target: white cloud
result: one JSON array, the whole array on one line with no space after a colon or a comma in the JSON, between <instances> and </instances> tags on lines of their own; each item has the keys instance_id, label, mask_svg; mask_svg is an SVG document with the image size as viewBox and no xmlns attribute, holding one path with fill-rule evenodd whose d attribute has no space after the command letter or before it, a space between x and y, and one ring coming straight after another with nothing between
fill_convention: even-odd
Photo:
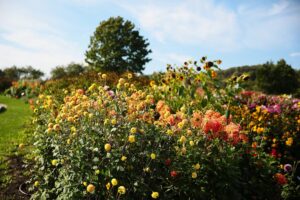
<instances>
[{"instance_id":1,"label":"white cloud","mask_svg":"<svg viewBox=\"0 0 300 200\"><path fill-rule=\"evenodd\" d=\"M187 0L179 3L169 4L168 5L161 3L151 2L140 4L131 4L123 5L123 7L132 13L138 20L143 29L149 32L160 42L173 41L183 44L191 45L209 45L213 48L224 50L228 50L237 46L238 41L236 40L238 32L237 26L238 27L235 13L220 5L216 5L211 1L203 1Z\"/></svg>"},{"instance_id":2,"label":"white cloud","mask_svg":"<svg viewBox=\"0 0 300 200\"><path fill-rule=\"evenodd\" d=\"M151 1L141 3L121 4L121 6L129 11L133 16L137 18L142 28L148 32L163 44L174 42L178 45L195 45L207 48L214 49L215 52L220 51L230 51L232 52L247 48L254 49L269 49L282 47L289 43L296 37L300 29L299 17L300 19L300 8L298 4L285 0L281 0L273 4L248 4L244 2L239 5L237 10L211 0L187 0L185 1L176 1L172 4L162 3Z\"/></svg>"},{"instance_id":3,"label":"white cloud","mask_svg":"<svg viewBox=\"0 0 300 200\"><path fill-rule=\"evenodd\" d=\"M289 55L292 57L296 57L300 56L300 52L294 52Z\"/></svg>"},{"instance_id":4,"label":"white cloud","mask_svg":"<svg viewBox=\"0 0 300 200\"><path fill-rule=\"evenodd\" d=\"M7 67L13 65L23 66L27 65L31 65L36 68L40 69L49 75L50 70L56 66L69 63L72 61L79 62L83 62L83 51L81 50L76 42L70 41L66 38L62 32L60 32L58 27L43 16L36 16L29 10L13 5L3 4L4 8L1 9L0 31L0 67Z\"/></svg>"}]
</instances>

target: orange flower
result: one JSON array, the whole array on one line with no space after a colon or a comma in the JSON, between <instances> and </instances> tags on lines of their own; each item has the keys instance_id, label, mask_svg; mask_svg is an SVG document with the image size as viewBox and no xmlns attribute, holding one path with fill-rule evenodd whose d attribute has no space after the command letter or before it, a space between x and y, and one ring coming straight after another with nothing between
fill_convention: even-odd
<instances>
[{"instance_id":1,"label":"orange flower","mask_svg":"<svg viewBox=\"0 0 300 200\"><path fill-rule=\"evenodd\" d=\"M195 112L194 111L193 116L191 120L192 125L194 128L198 128L201 127L202 119L202 114L199 112Z\"/></svg>"},{"instance_id":2,"label":"orange flower","mask_svg":"<svg viewBox=\"0 0 300 200\"><path fill-rule=\"evenodd\" d=\"M274 176L274 177L278 184L283 185L287 184L287 180L285 176L284 175L280 173L276 173Z\"/></svg>"},{"instance_id":3,"label":"orange flower","mask_svg":"<svg viewBox=\"0 0 300 200\"><path fill-rule=\"evenodd\" d=\"M203 120L206 122L202 125L204 126L202 127L204 132L207 133L211 132L216 133L220 132L221 131L223 127L221 123L216 119L205 119L207 120Z\"/></svg>"}]
</instances>

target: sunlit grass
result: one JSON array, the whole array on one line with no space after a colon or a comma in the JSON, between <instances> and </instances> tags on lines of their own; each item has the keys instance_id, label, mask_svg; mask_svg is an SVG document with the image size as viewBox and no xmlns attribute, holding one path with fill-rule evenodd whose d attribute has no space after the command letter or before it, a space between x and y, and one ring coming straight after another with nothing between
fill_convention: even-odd
<instances>
[{"instance_id":1,"label":"sunlit grass","mask_svg":"<svg viewBox=\"0 0 300 200\"><path fill-rule=\"evenodd\" d=\"M24 140L25 136L24 131L24 123L29 120L32 111L30 110L29 105L24 103L24 101L11 98L10 97L0 96L0 104L4 104L7 105L7 110L4 112L0 113L0 158L3 158L3 156L7 155L11 150Z\"/></svg>"}]
</instances>

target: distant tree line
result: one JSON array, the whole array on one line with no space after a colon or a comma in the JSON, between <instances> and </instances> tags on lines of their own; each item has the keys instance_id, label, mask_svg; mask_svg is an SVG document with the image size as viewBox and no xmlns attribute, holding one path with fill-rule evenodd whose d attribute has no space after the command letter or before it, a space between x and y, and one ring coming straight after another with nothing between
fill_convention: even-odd
<instances>
[{"instance_id":1,"label":"distant tree line","mask_svg":"<svg viewBox=\"0 0 300 200\"><path fill-rule=\"evenodd\" d=\"M51 79L58 79L66 77L70 77L80 75L80 74L86 72L84 71L89 71L89 68L84 66L81 64L76 63L72 62L66 66L60 65L51 70L50 75L51 73Z\"/></svg>"},{"instance_id":2,"label":"distant tree line","mask_svg":"<svg viewBox=\"0 0 300 200\"><path fill-rule=\"evenodd\" d=\"M244 73L248 73L250 75L250 79L244 86L246 89L251 90L261 91L270 94L292 94L298 97L300 96L300 70L296 70L286 63L285 59L280 59L276 64L272 62L267 62L263 64L254 65L250 66L246 65L247 66L234 67L224 70L220 71L220 78L227 79L235 75L239 75Z\"/></svg>"},{"instance_id":3,"label":"distant tree line","mask_svg":"<svg viewBox=\"0 0 300 200\"><path fill-rule=\"evenodd\" d=\"M4 68L2 71L0 68L0 92L3 91L11 86L13 81L16 81L24 79L41 79L44 75L45 74L41 71L37 69L35 69L31 66L23 67L11 66L13 67Z\"/></svg>"}]
</instances>

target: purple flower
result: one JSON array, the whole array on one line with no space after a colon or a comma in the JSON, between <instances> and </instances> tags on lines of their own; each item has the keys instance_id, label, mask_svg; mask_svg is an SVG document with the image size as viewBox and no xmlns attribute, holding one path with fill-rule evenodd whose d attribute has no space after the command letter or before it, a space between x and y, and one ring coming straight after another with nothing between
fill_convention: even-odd
<instances>
[{"instance_id":1,"label":"purple flower","mask_svg":"<svg viewBox=\"0 0 300 200\"><path fill-rule=\"evenodd\" d=\"M252 110L253 109L257 106L255 105L257 104L253 103L248 106L250 110L251 109Z\"/></svg>"},{"instance_id":2,"label":"purple flower","mask_svg":"<svg viewBox=\"0 0 300 200\"><path fill-rule=\"evenodd\" d=\"M293 99L292 102L294 104L298 103L300 100L298 99Z\"/></svg>"},{"instance_id":3,"label":"purple flower","mask_svg":"<svg viewBox=\"0 0 300 200\"><path fill-rule=\"evenodd\" d=\"M290 164L285 164L284 167L284 171L286 172L290 172L292 169L292 165Z\"/></svg>"},{"instance_id":4,"label":"purple flower","mask_svg":"<svg viewBox=\"0 0 300 200\"><path fill-rule=\"evenodd\" d=\"M277 104L273 106L274 112L279 113L277 114L281 113L281 108L279 104Z\"/></svg>"}]
</instances>

